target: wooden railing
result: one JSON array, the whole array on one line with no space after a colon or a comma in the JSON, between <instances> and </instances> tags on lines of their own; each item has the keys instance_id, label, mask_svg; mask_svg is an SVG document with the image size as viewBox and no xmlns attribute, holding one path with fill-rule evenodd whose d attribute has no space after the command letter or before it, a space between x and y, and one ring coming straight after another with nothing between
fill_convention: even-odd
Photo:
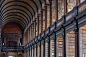
<instances>
[{"instance_id":1,"label":"wooden railing","mask_svg":"<svg viewBox=\"0 0 86 57\"><path fill-rule=\"evenodd\" d=\"M43 32L43 33L40 34L40 37L38 37L39 35L35 38L32 41L25 45L24 49L27 49L27 47L31 46L33 43L37 43L39 41L38 39L45 37L46 34L50 33L52 30L54 30L60 27L59 26L61 26L66 23L70 21L70 22L74 20L74 18L76 18L77 16L80 16L83 13L83 14L86 13L86 0L82 3L79 5L74 7L73 10L72 10L62 17L62 18L55 23ZM44 34L44 35L41 35L41 34ZM85 12L83 13L83 12ZM50 31L48 32L48 31ZM47 31L47 32L46 31Z\"/></svg>"},{"instance_id":2,"label":"wooden railing","mask_svg":"<svg viewBox=\"0 0 86 57\"><path fill-rule=\"evenodd\" d=\"M7 46L5 47L6 46L2 47L2 52L7 52L5 51L11 52L22 51L23 53L24 47L23 46L19 46L11 47Z\"/></svg>"},{"instance_id":3,"label":"wooden railing","mask_svg":"<svg viewBox=\"0 0 86 57\"><path fill-rule=\"evenodd\" d=\"M6 33L2 33L2 37L11 38L22 38L22 34L16 34Z\"/></svg>"}]
</instances>

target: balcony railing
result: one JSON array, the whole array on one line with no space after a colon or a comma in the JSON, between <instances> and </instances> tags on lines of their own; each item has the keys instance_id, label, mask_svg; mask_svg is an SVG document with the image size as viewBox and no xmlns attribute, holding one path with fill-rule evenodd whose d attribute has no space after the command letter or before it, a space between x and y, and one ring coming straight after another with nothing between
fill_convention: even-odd
<instances>
[{"instance_id":1,"label":"balcony railing","mask_svg":"<svg viewBox=\"0 0 86 57\"><path fill-rule=\"evenodd\" d=\"M10 52L14 51L13 52L19 51L23 51L24 49L24 47L23 46L19 46L11 47L7 46L5 47L6 46L2 47L2 52L10 51Z\"/></svg>"},{"instance_id":2,"label":"balcony railing","mask_svg":"<svg viewBox=\"0 0 86 57\"><path fill-rule=\"evenodd\" d=\"M2 37L11 38L22 38L22 34L12 34L8 33L4 33L3 32Z\"/></svg>"},{"instance_id":3,"label":"balcony railing","mask_svg":"<svg viewBox=\"0 0 86 57\"><path fill-rule=\"evenodd\" d=\"M47 29L43 32L44 35L40 37L40 38L47 35L48 32L52 32L54 30L59 28L59 26L63 26L62 25L69 22L70 21L76 20L73 18L76 18L78 16L82 16L82 14L84 14L85 12L86 15L86 0L84 2L79 5L74 7L73 10L72 10L65 15L59 20ZM30 46L32 46L30 45L34 43L35 42L36 44L39 40L38 41L39 36L38 38L39 34L36 38L35 37L33 42L32 41L30 42L26 45L25 46L24 48L26 48ZM42 34L42 33L41 32L41 34ZM27 47L27 45L28 45L28 46ZM83 13L83 12L84 12L84 13Z\"/></svg>"}]
</instances>

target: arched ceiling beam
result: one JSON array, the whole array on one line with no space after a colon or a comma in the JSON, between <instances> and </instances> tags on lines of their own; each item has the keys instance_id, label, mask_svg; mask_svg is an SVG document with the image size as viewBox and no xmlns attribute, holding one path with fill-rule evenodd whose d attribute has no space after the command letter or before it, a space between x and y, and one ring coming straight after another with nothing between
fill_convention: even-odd
<instances>
[{"instance_id":1,"label":"arched ceiling beam","mask_svg":"<svg viewBox=\"0 0 86 57\"><path fill-rule=\"evenodd\" d=\"M3 25L2 23L2 28L8 23L13 22L18 23L20 26L21 24L21 26L24 31L24 26L20 23L17 21L9 21L5 22Z\"/></svg>"},{"instance_id":2,"label":"arched ceiling beam","mask_svg":"<svg viewBox=\"0 0 86 57\"><path fill-rule=\"evenodd\" d=\"M22 7L28 10L28 13L29 11L32 17L32 15L30 11L26 8L20 5L12 5L10 6L9 6L1 10L2 13L4 9L5 10L7 8L14 6L14 7L17 6Z\"/></svg>"},{"instance_id":3,"label":"arched ceiling beam","mask_svg":"<svg viewBox=\"0 0 86 57\"><path fill-rule=\"evenodd\" d=\"M19 12L10 12L4 15L4 16L2 16L4 20L4 18L6 18L8 16L13 14L19 15L23 17L24 19L27 19L27 17L25 15ZM26 20L27 21L27 20ZM28 22L27 23L28 23Z\"/></svg>"},{"instance_id":4,"label":"arched ceiling beam","mask_svg":"<svg viewBox=\"0 0 86 57\"><path fill-rule=\"evenodd\" d=\"M22 21L26 26L27 24L25 20L20 18L21 17L16 16L18 17L14 16L9 16L11 17L8 17L1 21L4 21L8 19L9 19L13 18L11 19L15 18L13 19L18 19Z\"/></svg>"},{"instance_id":5,"label":"arched ceiling beam","mask_svg":"<svg viewBox=\"0 0 86 57\"><path fill-rule=\"evenodd\" d=\"M29 19L30 18L31 19L31 16L29 17L29 15L26 14L27 13L21 10L21 9L19 10L19 9L16 9L16 10L12 9L7 11L6 12L2 13L2 17L5 18L3 16L5 16L7 13L12 12L14 11L22 13L24 15ZM30 21L30 20L29 21Z\"/></svg>"},{"instance_id":6,"label":"arched ceiling beam","mask_svg":"<svg viewBox=\"0 0 86 57\"><path fill-rule=\"evenodd\" d=\"M19 23L19 21L13 21L12 20L5 22L2 26L2 27L7 23L12 22L16 22L20 24L22 27L24 31L25 26L24 28L23 24Z\"/></svg>"},{"instance_id":7,"label":"arched ceiling beam","mask_svg":"<svg viewBox=\"0 0 86 57\"><path fill-rule=\"evenodd\" d=\"M40 7L42 7L41 1L39 0L33 0L36 4L38 8L38 11Z\"/></svg>"},{"instance_id":8,"label":"arched ceiling beam","mask_svg":"<svg viewBox=\"0 0 86 57\"><path fill-rule=\"evenodd\" d=\"M21 16L19 15L17 15L13 14L15 15L10 15L3 19L1 19L5 21L6 18L13 17L20 17L18 18L22 19L26 21L24 22L28 24L25 19Z\"/></svg>"},{"instance_id":9,"label":"arched ceiling beam","mask_svg":"<svg viewBox=\"0 0 86 57\"><path fill-rule=\"evenodd\" d=\"M32 16L32 18L31 17L29 18L30 21L28 21L28 23L31 22L31 19L33 19L33 17L40 7L42 8L42 0L32 0L33 1L29 0L30 2L32 2L33 5L34 5L34 7L29 2L26 2L26 0L24 1L24 0L21 0L21 1L16 0L16 1L15 0L13 1L13 0L8 0L7 2L4 1L4 2L2 3L2 7L1 8L3 12L2 12L2 16L4 16L3 18L6 18L7 19L7 16L9 16L11 13L10 14L8 14L10 10L12 10L11 8L10 10L7 10L7 8L6 7L8 7L9 4L9 7L11 7L10 5L13 5L12 3L14 3L14 5L16 6L16 5L20 5L23 6L23 9L25 7L27 8L27 10L32 10L30 11L32 14L31 16ZM25 6L25 4L28 4L28 8L27 5ZM25 18L25 17L28 17L26 16L24 17L24 18L27 19L27 18ZM30 16L31 15L26 12ZM7 11L3 10L6 9ZM16 4L18 2L19 4ZM17 10L17 9L14 9L14 10ZM25 12L25 10L23 12ZM22 16L19 14L20 16ZM36 10L33 9L36 9ZM21 12L18 12L21 13ZM36 1L38 1L36 2ZM14 7L12 6L12 7ZM12 14L13 15L13 13ZM15 2L16 2L16 3ZM37 11L36 11L37 10ZM7 12L8 12L8 13ZM6 15L7 14L7 15ZM34 15L33 15L34 14Z\"/></svg>"},{"instance_id":10,"label":"arched ceiling beam","mask_svg":"<svg viewBox=\"0 0 86 57\"><path fill-rule=\"evenodd\" d=\"M35 6L38 13L38 8L36 4L33 0L30 0Z\"/></svg>"},{"instance_id":11,"label":"arched ceiling beam","mask_svg":"<svg viewBox=\"0 0 86 57\"><path fill-rule=\"evenodd\" d=\"M30 15L30 18L32 18L31 14L29 14L25 11L21 9L15 8L11 9L8 9L2 12L2 15L12 10L18 11L16 10L24 12L26 16L27 14L28 18Z\"/></svg>"},{"instance_id":12,"label":"arched ceiling beam","mask_svg":"<svg viewBox=\"0 0 86 57\"><path fill-rule=\"evenodd\" d=\"M21 5L11 5L1 10L1 13L8 8L15 7L16 7L20 8L20 6L22 10L22 8L26 10L30 13L31 17L32 15L33 14L29 11L31 10L29 10L25 7Z\"/></svg>"},{"instance_id":13,"label":"arched ceiling beam","mask_svg":"<svg viewBox=\"0 0 86 57\"><path fill-rule=\"evenodd\" d=\"M22 10L11 10L7 12L2 15L2 17L11 12L11 13L15 13L16 11L16 15L18 13L20 13L26 17L28 20L29 17L26 13L21 11Z\"/></svg>"},{"instance_id":14,"label":"arched ceiling beam","mask_svg":"<svg viewBox=\"0 0 86 57\"><path fill-rule=\"evenodd\" d=\"M2 4L1 10L2 8L4 8L6 5L14 2L16 2L16 3L20 3L20 4L23 3L23 4L26 4L29 7L35 15L35 12L33 8L34 8L29 5L29 4L23 1L17 1L17 0L16 1L10 1L5 4L4 5ZM21 3L20 2L21 2Z\"/></svg>"},{"instance_id":15,"label":"arched ceiling beam","mask_svg":"<svg viewBox=\"0 0 86 57\"><path fill-rule=\"evenodd\" d=\"M25 24L22 20L18 18L12 18L14 17L11 18L7 18L4 22L3 20L3 24L5 21L12 20L17 20L21 22L19 23L22 23L25 27Z\"/></svg>"},{"instance_id":16,"label":"arched ceiling beam","mask_svg":"<svg viewBox=\"0 0 86 57\"><path fill-rule=\"evenodd\" d=\"M25 29L25 25L21 20L15 19L11 20L13 19L9 19L5 21L3 21L3 24L9 21L14 21L12 22L16 21L24 26Z\"/></svg>"},{"instance_id":17,"label":"arched ceiling beam","mask_svg":"<svg viewBox=\"0 0 86 57\"><path fill-rule=\"evenodd\" d=\"M40 0L38 0L40 4L41 10L42 8L42 4Z\"/></svg>"}]
</instances>

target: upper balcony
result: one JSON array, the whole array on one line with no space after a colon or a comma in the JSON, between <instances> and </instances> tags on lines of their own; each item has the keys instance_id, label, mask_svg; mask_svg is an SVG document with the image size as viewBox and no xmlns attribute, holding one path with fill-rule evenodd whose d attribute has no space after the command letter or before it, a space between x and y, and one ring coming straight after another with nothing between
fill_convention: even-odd
<instances>
[{"instance_id":1,"label":"upper balcony","mask_svg":"<svg viewBox=\"0 0 86 57\"><path fill-rule=\"evenodd\" d=\"M7 52L5 51L10 52L23 52L24 48L23 46L3 46L2 48L2 52Z\"/></svg>"}]
</instances>

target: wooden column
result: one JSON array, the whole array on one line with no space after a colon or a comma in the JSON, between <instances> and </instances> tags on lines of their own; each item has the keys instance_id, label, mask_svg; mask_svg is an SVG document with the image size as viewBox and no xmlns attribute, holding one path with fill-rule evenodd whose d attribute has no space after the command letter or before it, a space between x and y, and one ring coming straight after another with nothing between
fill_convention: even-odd
<instances>
[{"instance_id":1,"label":"wooden column","mask_svg":"<svg viewBox=\"0 0 86 57\"><path fill-rule=\"evenodd\" d=\"M28 42L28 28L27 30L27 44Z\"/></svg>"},{"instance_id":2,"label":"wooden column","mask_svg":"<svg viewBox=\"0 0 86 57\"><path fill-rule=\"evenodd\" d=\"M28 39L30 39L29 43L31 40L31 27L29 25L29 30L30 38Z\"/></svg>"},{"instance_id":3,"label":"wooden column","mask_svg":"<svg viewBox=\"0 0 86 57\"><path fill-rule=\"evenodd\" d=\"M29 34L30 32L30 38L29 38L31 42L31 27L29 27L29 32L30 30Z\"/></svg>"},{"instance_id":4,"label":"wooden column","mask_svg":"<svg viewBox=\"0 0 86 57\"><path fill-rule=\"evenodd\" d=\"M16 52L16 57L18 57L18 52Z\"/></svg>"},{"instance_id":5,"label":"wooden column","mask_svg":"<svg viewBox=\"0 0 86 57\"><path fill-rule=\"evenodd\" d=\"M45 6L45 31L47 28L47 6Z\"/></svg>"},{"instance_id":6,"label":"wooden column","mask_svg":"<svg viewBox=\"0 0 86 57\"><path fill-rule=\"evenodd\" d=\"M43 32L43 9L41 12L41 32Z\"/></svg>"},{"instance_id":7,"label":"wooden column","mask_svg":"<svg viewBox=\"0 0 86 57\"><path fill-rule=\"evenodd\" d=\"M33 45L33 57L34 57L34 43Z\"/></svg>"},{"instance_id":8,"label":"wooden column","mask_svg":"<svg viewBox=\"0 0 86 57\"><path fill-rule=\"evenodd\" d=\"M39 34L39 15L38 17L38 36Z\"/></svg>"},{"instance_id":9,"label":"wooden column","mask_svg":"<svg viewBox=\"0 0 86 57\"><path fill-rule=\"evenodd\" d=\"M27 43L27 32L26 30L25 37L25 46Z\"/></svg>"},{"instance_id":10,"label":"wooden column","mask_svg":"<svg viewBox=\"0 0 86 57\"><path fill-rule=\"evenodd\" d=\"M31 34L30 39L31 39L30 42L32 39L32 27L30 25L30 32Z\"/></svg>"},{"instance_id":11,"label":"wooden column","mask_svg":"<svg viewBox=\"0 0 86 57\"><path fill-rule=\"evenodd\" d=\"M33 23L33 40L34 38L34 21Z\"/></svg>"},{"instance_id":12,"label":"wooden column","mask_svg":"<svg viewBox=\"0 0 86 57\"><path fill-rule=\"evenodd\" d=\"M31 46L31 57L32 57L32 44Z\"/></svg>"},{"instance_id":13,"label":"wooden column","mask_svg":"<svg viewBox=\"0 0 86 57\"><path fill-rule=\"evenodd\" d=\"M32 24L32 41L34 37L34 33L33 35L34 32L34 28L33 30L34 24Z\"/></svg>"},{"instance_id":14,"label":"wooden column","mask_svg":"<svg viewBox=\"0 0 86 57\"><path fill-rule=\"evenodd\" d=\"M66 57L66 34L65 29L64 27L63 39L63 57Z\"/></svg>"},{"instance_id":15,"label":"wooden column","mask_svg":"<svg viewBox=\"0 0 86 57\"><path fill-rule=\"evenodd\" d=\"M52 24L52 1L50 1L50 27Z\"/></svg>"},{"instance_id":16,"label":"wooden column","mask_svg":"<svg viewBox=\"0 0 86 57\"><path fill-rule=\"evenodd\" d=\"M31 25L31 41L32 39L32 23Z\"/></svg>"},{"instance_id":17,"label":"wooden column","mask_svg":"<svg viewBox=\"0 0 86 57\"><path fill-rule=\"evenodd\" d=\"M25 32L24 34L24 46L25 44ZM16 39L15 40L16 42Z\"/></svg>"},{"instance_id":18,"label":"wooden column","mask_svg":"<svg viewBox=\"0 0 86 57\"><path fill-rule=\"evenodd\" d=\"M33 23L33 36L34 34L33 39L35 38L34 31L35 33L34 26L34 21Z\"/></svg>"},{"instance_id":19,"label":"wooden column","mask_svg":"<svg viewBox=\"0 0 86 57\"><path fill-rule=\"evenodd\" d=\"M29 31L29 43L30 41L30 28L28 29Z\"/></svg>"},{"instance_id":20,"label":"wooden column","mask_svg":"<svg viewBox=\"0 0 86 57\"><path fill-rule=\"evenodd\" d=\"M30 46L29 48L29 57L30 57Z\"/></svg>"},{"instance_id":21,"label":"wooden column","mask_svg":"<svg viewBox=\"0 0 86 57\"><path fill-rule=\"evenodd\" d=\"M5 47L6 45L6 36L4 39Z\"/></svg>"},{"instance_id":22,"label":"wooden column","mask_svg":"<svg viewBox=\"0 0 86 57\"><path fill-rule=\"evenodd\" d=\"M41 40L40 42L40 57L41 57Z\"/></svg>"},{"instance_id":23,"label":"wooden column","mask_svg":"<svg viewBox=\"0 0 86 57\"><path fill-rule=\"evenodd\" d=\"M2 24L1 15L1 11L0 14L0 52L1 54L2 43L1 36L1 32ZM1 10L1 6L0 4L0 8Z\"/></svg>"},{"instance_id":24,"label":"wooden column","mask_svg":"<svg viewBox=\"0 0 86 57\"><path fill-rule=\"evenodd\" d=\"M25 46L26 44L26 31L25 33Z\"/></svg>"},{"instance_id":25,"label":"wooden column","mask_svg":"<svg viewBox=\"0 0 86 57\"><path fill-rule=\"evenodd\" d=\"M31 41L32 39L32 23L31 25Z\"/></svg>"},{"instance_id":26,"label":"wooden column","mask_svg":"<svg viewBox=\"0 0 86 57\"><path fill-rule=\"evenodd\" d=\"M36 20L34 21L35 23L35 38L36 36Z\"/></svg>"},{"instance_id":27,"label":"wooden column","mask_svg":"<svg viewBox=\"0 0 86 57\"><path fill-rule=\"evenodd\" d=\"M31 41L32 39L32 23L31 25Z\"/></svg>"},{"instance_id":28,"label":"wooden column","mask_svg":"<svg viewBox=\"0 0 86 57\"><path fill-rule=\"evenodd\" d=\"M78 22L76 20L76 24L75 33L75 57L79 57L79 31Z\"/></svg>"},{"instance_id":29,"label":"wooden column","mask_svg":"<svg viewBox=\"0 0 86 57\"><path fill-rule=\"evenodd\" d=\"M29 28L28 30L28 44L29 42Z\"/></svg>"},{"instance_id":30,"label":"wooden column","mask_svg":"<svg viewBox=\"0 0 86 57\"><path fill-rule=\"evenodd\" d=\"M78 31L79 30L75 29L75 57L79 57L79 42Z\"/></svg>"},{"instance_id":31,"label":"wooden column","mask_svg":"<svg viewBox=\"0 0 86 57\"><path fill-rule=\"evenodd\" d=\"M18 46L20 46L20 38L18 38Z\"/></svg>"},{"instance_id":32,"label":"wooden column","mask_svg":"<svg viewBox=\"0 0 86 57\"><path fill-rule=\"evenodd\" d=\"M58 0L56 0L56 21L58 21Z\"/></svg>"},{"instance_id":33,"label":"wooden column","mask_svg":"<svg viewBox=\"0 0 86 57\"><path fill-rule=\"evenodd\" d=\"M6 57L8 57L8 52L6 50Z\"/></svg>"},{"instance_id":34,"label":"wooden column","mask_svg":"<svg viewBox=\"0 0 86 57\"><path fill-rule=\"evenodd\" d=\"M37 57L37 42L36 44L36 57Z\"/></svg>"},{"instance_id":35,"label":"wooden column","mask_svg":"<svg viewBox=\"0 0 86 57\"><path fill-rule=\"evenodd\" d=\"M66 15L68 10L67 9L67 0L64 0L64 15Z\"/></svg>"},{"instance_id":36,"label":"wooden column","mask_svg":"<svg viewBox=\"0 0 86 57\"><path fill-rule=\"evenodd\" d=\"M50 57L50 39L49 37L48 48L48 57Z\"/></svg>"}]
</instances>

